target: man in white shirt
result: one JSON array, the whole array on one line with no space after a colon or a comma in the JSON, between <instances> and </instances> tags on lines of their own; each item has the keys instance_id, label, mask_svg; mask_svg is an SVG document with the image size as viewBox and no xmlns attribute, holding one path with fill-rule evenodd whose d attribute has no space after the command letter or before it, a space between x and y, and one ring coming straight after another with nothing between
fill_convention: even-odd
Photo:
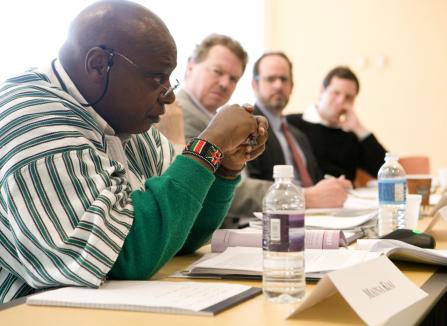
<instances>
[{"instance_id":1,"label":"man in white shirt","mask_svg":"<svg viewBox=\"0 0 447 326\"><path fill-rule=\"evenodd\" d=\"M293 114L287 116L287 121L307 135L323 173L332 175L337 177L343 175L348 179L353 181L359 168L375 177L383 161L386 151L371 132L361 123L354 109L355 100L359 92L360 87L358 78L348 67L340 66L331 70L323 80L320 96L317 104L307 108L303 114Z\"/></svg>"}]
</instances>

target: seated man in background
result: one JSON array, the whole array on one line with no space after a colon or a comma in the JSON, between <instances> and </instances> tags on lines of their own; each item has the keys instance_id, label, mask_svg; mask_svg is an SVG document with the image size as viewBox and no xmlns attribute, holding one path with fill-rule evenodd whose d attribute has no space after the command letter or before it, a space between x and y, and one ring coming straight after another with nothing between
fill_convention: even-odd
<instances>
[{"instance_id":1,"label":"seated man in background","mask_svg":"<svg viewBox=\"0 0 447 326\"><path fill-rule=\"evenodd\" d=\"M185 137L187 141L201 133L206 128L218 109L227 103L232 95L240 78L243 74L248 60L247 54L239 42L225 35L211 34L198 44L188 61L185 76L184 86L177 94L177 103L183 112ZM231 219L236 219L243 217L252 216L253 211L262 211L262 198L272 183L267 181L252 179L242 175L242 179L236 190L235 197L229 211L227 227L231 226Z\"/></svg>"},{"instance_id":2,"label":"seated man in background","mask_svg":"<svg viewBox=\"0 0 447 326\"><path fill-rule=\"evenodd\" d=\"M0 240L0 303L35 292L39 289L63 286L99 287L105 279L148 279L178 252L191 252L205 243L227 214L239 177L237 172L243 168L247 160L254 158L262 152L267 135L267 120L253 116L251 110L236 105L225 108L216 114L205 130L173 161L173 149L165 137L152 127L164 112L164 105L174 102L175 96L168 77L177 65L175 41L161 19L143 6L131 2L111 0L93 4L82 11L71 24L68 37L60 50L58 59L42 70L33 70L7 80L0 87L1 182ZM245 146L245 141L253 135L257 135L258 146Z\"/></svg>"},{"instance_id":3,"label":"seated man in background","mask_svg":"<svg viewBox=\"0 0 447 326\"><path fill-rule=\"evenodd\" d=\"M351 188L351 183L343 178L324 180L322 174L316 161L311 147L305 135L295 128L288 126L286 119L282 114L289 100L293 87L292 64L288 57L283 52L270 52L262 55L254 64L252 86L256 96L255 112L267 117L271 129L264 153L259 156L254 160L248 163L248 169L252 177L268 180L273 180L273 166L280 164L289 164L295 167L295 176L305 188L306 207L340 207L345 201L347 194L347 189Z\"/></svg>"},{"instance_id":4,"label":"seated man in background","mask_svg":"<svg viewBox=\"0 0 447 326\"><path fill-rule=\"evenodd\" d=\"M177 102L183 111L185 136L187 140L194 137L204 130L218 108L226 104L235 90L237 83L243 74L248 59L246 53L240 44L228 36L213 34L204 39L195 49L188 62L184 86L177 94ZM229 212L229 218L252 216L253 211L262 211L262 200L268 189L272 184L272 180L263 180L242 175L242 179L236 190L235 196ZM346 199L346 190L340 185L347 185L345 181L331 180L325 180L312 187L305 189L306 208L333 207L341 207ZM163 123L164 115L161 124L165 125L165 128L179 130L169 126L170 122ZM274 172L272 165L270 173ZM178 139L178 135L173 136Z\"/></svg>"},{"instance_id":5,"label":"seated man in background","mask_svg":"<svg viewBox=\"0 0 447 326\"><path fill-rule=\"evenodd\" d=\"M361 168L373 177L377 176L378 171L383 163L386 151L371 132L363 126L354 110L355 99L359 92L359 81L353 72L347 67L340 66L331 70L324 79L318 103L307 108L303 114L292 114L287 116L287 122L296 127L306 134L314 151L318 163L324 174L335 176L344 176L352 182L355 178L357 169Z\"/></svg>"}]
</instances>

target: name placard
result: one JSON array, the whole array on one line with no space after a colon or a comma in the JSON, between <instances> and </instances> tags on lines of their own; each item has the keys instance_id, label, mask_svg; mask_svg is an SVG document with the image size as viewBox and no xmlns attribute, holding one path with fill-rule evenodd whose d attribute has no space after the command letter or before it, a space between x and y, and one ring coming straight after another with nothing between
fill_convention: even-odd
<instances>
[{"instance_id":1,"label":"name placard","mask_svg":"<svg viewBox=\"0 0 447 326\"><path fill-rule=\"evenodd\" d=\"M334 294L338 291L346 301L366 324L370 325L374 325L386 322L390 318L406 308L423 299L427 294L410 281L386 256L381 256L356 265L329 273L324 276L310 294L294 312L287 317L289 319Z\"/></svg>"}]
</instances>

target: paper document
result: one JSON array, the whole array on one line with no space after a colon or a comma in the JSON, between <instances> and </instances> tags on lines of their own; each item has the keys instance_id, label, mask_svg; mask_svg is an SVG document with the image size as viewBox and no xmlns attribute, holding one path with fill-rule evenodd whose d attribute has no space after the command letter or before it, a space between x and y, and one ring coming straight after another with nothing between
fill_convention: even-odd
<instances>
[{"instance_id":1,"label":"paper document","mask_svg":"<svg viewBox=\"0 0 447 326\"><path fill-rule=\"evenodd\" d=\"M372 220L376 217L378 213L378 209L365 209L363 210L350 211L340 210L337 212L334 211L330 213L320 214L313 214L306 210L305 221L306 228L312 228L340 230L345 230L354 229ZM262 212L254 212L254 214L258 219L262 220Z\"/></svg>"},{"instance_id":2,"label":"paper document","mask_svg":"<svg viewBox=\"0 0 447 326\"><path fill-rule=\"evenodd\" d=\"M442 196L442 194L430 194L429 201L429 205L432 206L436 205L440 200Z\"/></svg>"},{"instance_id":3,"label":"paper document","mask_svg":"<svg viewBox=\"0 0 447 326\"><path fill-rule=\"evenodd\" d=\"M181 273L185 276L193 276L214 277L219 276L237 278L238 275L242 275L256 277L261 277L263 268L263 253L262 248L250 247L228 247L225 251L219 254L213 255L208 259L203 259L191 265ZM327 272L340 269L371 259L376 258L380 253L353 250L349 249L334 249L330 250L312 249L305 249L305 269L306 277L313 278L320 278Z\"/></svg>"},{"instance_id":4,"label":"paper document","mask_svg":"<svg viewBox=\"0 0 447 326\"><path fill-rule=\"evenodd\" d=\"M349 229L353 229L373 219L377 216L377 209L372 211L367 211L360 215L354 214L353 213L349 214L343 215L339 213L335 215L316 215L306 214L305 221L306 228L310 227L314 228L329 229L337 229L342 230Z\"/></svg>"},{"instance_id":5,"label":"paper document","mask_svg":"<svg viewBox=\"0 0 447 326\"><path fill-rule=\"evenodd\" d=\"M144 311L153 312L209 315L213 315L233 305L260 293L260 289L238 284L208 283L178 282L148 281L108 281L98 289L78 287L67 287L40 293L27 298L27 304L36 305L48 305L61 306L84 307L105 309Z\"/></svg>"},{"instance_id":6,"label":"paper document","mask_svg":"<svg viewBox=\"0 0 447 326\"><path fill-rule=\"evenodd\" d=\"M378 200L378 187L361 187L363 188L359 188L353 189L349 191L350 197L352 197L360 199L369 200L377 202Z\"/></svg>"},{"instance_id":7,"label":"paper document","mask_svg":"<svg viewBox=\"0 0 447 326\"><path fill-rule=\"evenodd\" d=\"M447 250L422 249L397 240L383 239L357 240L357 249L345 249L347 248L326 250L316 249L305 249L305 272L307 278L317 279L323 277L325 273L342 269L376 258L381 255L385 255L394 260L400 260L428 264L447 266ZM236 278L247 276L258 278L262 275L262 248L250 247L228 247L225 251L219 254L213 254L210 258L206 257L191 265L179 276L223 278L227 277Z\"/></svg>"},{"instance_id":8,"label":"paper document","mask_svg":"<svg viewBox=\"0 0 447 326\"><path fill-rule=\"evenodd\" d=\"M375 197L369 189L368 191L364 190L357 189L355 190L351 190L351 192L348 196L342 208L314 208L306 209L306 215L325 214L331 214L352 212L370 210L378 210L378 196L376 193Z\"/></svg>"},{"instance_id":9,"label":"paper document","mask_svg":"<svg viewBox=\"0 0 447 326\"><path fill-rule=\"evenodd\" d=\"M360 250L375 252L379 252L387 256L393 260L397 260L428 264L447 266L447 250L425 249L414 246L398 240L384 239L361 239L357 241L357 248Z\"/></svg>"}]
</instances>

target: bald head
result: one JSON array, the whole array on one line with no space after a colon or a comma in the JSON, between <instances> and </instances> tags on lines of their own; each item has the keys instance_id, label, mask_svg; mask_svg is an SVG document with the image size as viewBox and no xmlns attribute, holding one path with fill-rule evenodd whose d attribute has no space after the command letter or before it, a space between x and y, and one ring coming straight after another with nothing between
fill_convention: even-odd
<instances>
[{"instance_id":1,"label":"bald head","mask_svg":"<svg viewBox=\"0 0 447 326\"><path fill-rule=\"evenodd\" d=\"M157 15L141 5L128 1L108 0L95 3L82 11L72 22L67 39L60 51L59 56L62 66L85 99L104 120L118 132L139 133L149 129L151 124L157 122L160 115L164 113L164 104L173 102L176 98L173 94L167 97L159 95L166 92L170 75L176 66L176 48L174 40L166 26Z\"/></svg>"},{"instance_id":2,"label":"bald head","mask_svg":"<svg viewBox=\"0 0 447 326\"><path fill-rule=\"evenodd\" d=\"M68 37L61 50L60 55L62 62L84 58L87 52L93 47L100 45L104 45L116 49L132 49L133 52L149 52L155 55L160 55L160 44L168 42L175 48L175 43L168 29L161 19L148 9L138 4L129 1L109 0L95 3L85 9L75 18L70 27Z\"/></svg>"}]
</instances>

